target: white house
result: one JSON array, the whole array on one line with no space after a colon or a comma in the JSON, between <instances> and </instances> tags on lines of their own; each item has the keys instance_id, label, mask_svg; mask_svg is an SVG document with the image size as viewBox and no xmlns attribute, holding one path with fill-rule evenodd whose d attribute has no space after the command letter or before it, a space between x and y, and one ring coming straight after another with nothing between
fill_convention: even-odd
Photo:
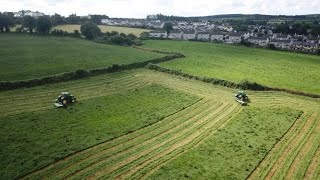
<instances>
[{"instance_id":1,"label":"white house","mask_svg":"<svg viewBox=\"0 0 320 180\"><path fill-rule=\"evenodd\" d=\"M224 34L221 32L212 32L211 35L211 41L217 40L218 41L223 41L224 39Z\"/></svg>"},{"instance_id":2,"label":"white house","mask_svg":"<svg viewBox=\"0 0 320 180\"><path fill-rule=\"evenodd\" d=\"M252 43L256 45L263 46L267 46L269 43L270 39L268 37L264 36L260 37L249 37L247 40L247 41Z\"/></svg>"},{"instance_id":3,"label":"white house","mask_svg":"<svg viewBox=\"0 0 320 180\"><path fill-rule=\"evenodd\" d=\"M162 30L157 30L159 31L153 31L149 32L149 37L158 38L163 38L167 36L167 35L166 31Z\"/></svg>"},{"instance_id":4,"label":"white house","mask_svg":"<svg viewBox=\"0 0 320 180\"><path fill-rule=\"evenodd\" d=\"M171 30L168 36L169 39L182 39L182 31L177 30L173 30L172 32Z\"/></svg>"},{"instance_id":5,"label":"white house","mask_svg":"<svg viewBox=\"0 0 320 180\"><path fill-rule=\"evenodd\" d=\"M185 40L196 39L196 32L193 30L189 30L191 31L184 31L182 35L182 38Z\"/></svg>"},{"instance_id":6,"label":"white house","mask_svg":"<svg viewBox=\"0 0 320 180\"><path fill-rule=\"evenodd\" d=\"M273 44L276 48L283 49L290 49L290 48L292 45L292 41L290 40L272 40L268 43L271 44Z\"/></svg>"},{"instance_id":7,"label":"white house","mask_svg":"<svg viewBox=\"0 0 320 180\"><path fill-rule=\"evenodd\" d=\"M210 32L199 32L197 36L198 41L199 40L208 41L210 40Z\"/></svg>"},{"instance_id":8,"label":"white house","mask_svg":"<svg viewBox=\"0 0 320 180\"><path fill-rule=\"evenodd\" d=\"M242 35L239 33L229 33L225 38L226 43L240 43L242 38Z\"/></svg>"}]
</instances>

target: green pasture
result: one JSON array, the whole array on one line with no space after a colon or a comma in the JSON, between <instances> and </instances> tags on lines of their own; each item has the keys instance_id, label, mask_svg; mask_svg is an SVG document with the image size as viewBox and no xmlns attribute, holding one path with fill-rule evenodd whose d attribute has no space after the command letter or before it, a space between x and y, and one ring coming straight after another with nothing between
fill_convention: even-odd
<instances>
[{"instance_id":1,"label":"green pasture","mask_svg":"<svg viewBox=\"0 0 320 180\"><path fill-rule=\"evenodd\" d=\"M0 136L0 173L0 177L6 179L16 178L20 176L56 161L76 152L137 130L141 128L152 124L168 116L197 101L199 98L157 85L148 85L141 88L137 88L110 95L97 97L85 100L81 98L81 89L85 89L87 81L78 81L83 84L79 91L73 91L74 94L78 96L79 102L65 109L55 109L52 105L52 108L43 110L36 110L7 116L0 116L0 123L1 127ZM15 101L15 106L19 108L19 101ZM96 85L94 93L101 87ZM4 98L4 94L0 94L0 98ZM40 88L39 93L46 89ZM99 78L92 81L98 82ZM30 96L30 102L34 98ZM75 86L79 88L79 83ZM125 88L124 84L121 88Z\"/></svg>"},{"instance_id":2,"label":"green pasture","mask_svg":"<svg viewBox=\"0 0 320 180\"><path fill-rule=\"evenodd\" d=\"M3 34L0 34L0 81L14 81L30 79L81 69L91 69L111 66L113 64L127 64L151 59L162 56L161 55L149 52L146 52L128 47L100 44L85 40L73 38L61 37L35 36L24 34L7 33Z\"/></svg>"},{"instance_id":3,"label":"green pasture","mask_svg":"<svg viewBox=\"0 0 320 180\"><path fill-rule=\"evenodd\" d=\"M210 77L228 80L238 82L245 80L253 81L265 85L272 87L283 88L311 93L320 94L320 56L270 50L223 44L197 42L179 41L145 41L145 47L167 51L180 52L186 55L188 57L173 61L162 63L161 66L172 69L177 70L194 75L205 77Z\"/></svg>"}]
</instances>

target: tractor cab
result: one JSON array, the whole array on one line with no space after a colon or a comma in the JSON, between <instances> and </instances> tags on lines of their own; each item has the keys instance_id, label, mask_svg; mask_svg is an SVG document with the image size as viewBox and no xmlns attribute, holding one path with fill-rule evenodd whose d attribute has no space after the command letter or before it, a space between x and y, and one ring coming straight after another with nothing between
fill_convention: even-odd
<instances>
[{"instance_id":1,"label":"tractor cab","mask_svg":"<svg viewBox=\"0 0 320 180\"><path fill-rule=\"evenodd\" d=\"M235 95L235 100L241 104L242 105L247 105L247 104L249 100L248 96L246 94L243 90L238 91Z\"/></svg>"},{"instance_id":2,"label":"tractor cab","mask_svg":"<svg viewBox=\"0 0 320 180\"><path fill-rule=\"evenodd\" d=\"M55 101L54 106L58 108L61 107L65 107L70 104L72 104L76 102L76 98L71 94L68 92L61 92L61 93Z\"/></svg>"}]
</instances>

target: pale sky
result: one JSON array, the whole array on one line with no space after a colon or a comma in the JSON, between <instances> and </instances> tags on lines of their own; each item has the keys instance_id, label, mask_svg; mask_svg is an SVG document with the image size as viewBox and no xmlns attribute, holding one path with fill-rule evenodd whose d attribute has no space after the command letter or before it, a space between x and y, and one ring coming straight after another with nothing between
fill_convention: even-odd
<instances>
[{"instance_id":1,"label":"pale sky","mask_svg":"<svg viewBox=\"0 0 320 180\"><path fill-rule=\"evenodd\" d=\"M320 0L215 0L145 0L0 0L0 11L13 11L26 10L39 11L48 14L52 14L57 13L66 16L75 12L78 15L99 14L103 14L113 17L144 18L148 15L160 13L167 15L188 16L201 16L223 14L259 14L282 15L320 14Z\"/></svg>"}]
</instances>

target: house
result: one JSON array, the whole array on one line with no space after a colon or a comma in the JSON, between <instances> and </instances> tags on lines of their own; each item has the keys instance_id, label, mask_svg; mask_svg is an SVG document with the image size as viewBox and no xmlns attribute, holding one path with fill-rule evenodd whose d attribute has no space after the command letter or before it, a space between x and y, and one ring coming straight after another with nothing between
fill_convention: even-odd
<instances>
[{"instance_id":1,"label":"house","mask_svg":"<svg viewBox=\"0 0 320 180\"><path fill-rule=\"evenodd\" d=\"M169 39L182 39L182 31L178 30L173 30L172 32L171 30L168 36Z\"/></svg>"},{"instance_id":2,"label":"house","mask_svg":"<svg viewBox=\"0 0 320 180\"><path fill-rule=\"evenodd\" d=\"M177 22L173 22L172 24L172 28L175 30L179 29L179 24Z\"/></svg>"},{"instance_id":3,"label":"house","mask_svg":"<svg viewBox=\"0 0 320 180\"><path fill-rule=\"evenodd\" d=\"M262 46L266 46L268 45L270 40L269 37L265 36L260 36L262 37L249 37L247 40L247 41L256 45Z\"/></svg>"},{"instance_id":4,"label":"house","mask_svg":"<svg viewBox=\"0 0 320 180\"><path fill-rule=\"evenodd\" d=\"M283 34L275 33L274 35L273 33L272 39L279 40L290 40L291 38L291 36L287 34Z\"/></svg>"},{"instance_id":5,"label":"house","mask_svg":"<svg viewBox=\"0 0 320 180\"><path fill-rule=\"evenodd\" d=\"M163 38L167 36L167 32L163 30L159 30L157 31L150 31L149 33L149 37L154 38Z\"/></svg>"},{"instance_id":6,"label":"house","mask_svg":"<svg viewBox=\"0 0 320 180\"><path fill-rule=\"evenodd\" d=\"M241 42L242 36L240 33L229 33L225 38L225 42L228 43L239 43Z\"/></svg>"},{"instance_id":7,"label":"house","mask_svg":"<svg viewBox=\"0 0 320 180\"><path fill-rule=\"evenodd\" d=\"M185 40L196 39L196 32L194 30L190 30L188 31L184 31L182 35L182 38Z\"/></svg>"},{"instance_id":8,"label":"house","mask_svg":"<svg viewBox=\"0 0 320 180\"><path fill-rule=\"evenodd\" d=\"M303 51L309 52L313 52L317 51L318 45L317 43L304 42L302 43L303 49Z\"/></svg>"},{"instance_id":9,"label":"house","mask_svg":"<svg viewBox=\"0 0 320 180\"><path fill-rule=\"evenodd\" d=\"M276 48L283 49L290 49L290 48L292 44L291 40L272 40L268 43L271 44L273 44Z\"/></svg>"},{"instance_id":10,"label":"house","mask_svg":"<svg viewBox=\"0 0 320 180\"><path fill-rule=\"evenodd\" d=\"M208 41L210 40L210 32L199 32L197 36L198 41L199 40Z\"/></svg>"},{"instance_id":11,"label":"house","mask_svg":"<svg viewBox=\"0 0 320 180\"><path fill-rule=\"evenodd\" d=\"M223 41L224 39L224 34L222 32L216 31L217 32L212 32L211 35L211 41Z\"/></svg>"},{"instance_id":12,"label":"house","mask_svg":"<svg viewBox=\"0 0 320 180\"><path fill-rule=\"evenodd\" d=\"M303 42L301 41L293 41L292 44L291 49L294 50L302 51L303 49Z\"/></svg>"}]
</instances>

